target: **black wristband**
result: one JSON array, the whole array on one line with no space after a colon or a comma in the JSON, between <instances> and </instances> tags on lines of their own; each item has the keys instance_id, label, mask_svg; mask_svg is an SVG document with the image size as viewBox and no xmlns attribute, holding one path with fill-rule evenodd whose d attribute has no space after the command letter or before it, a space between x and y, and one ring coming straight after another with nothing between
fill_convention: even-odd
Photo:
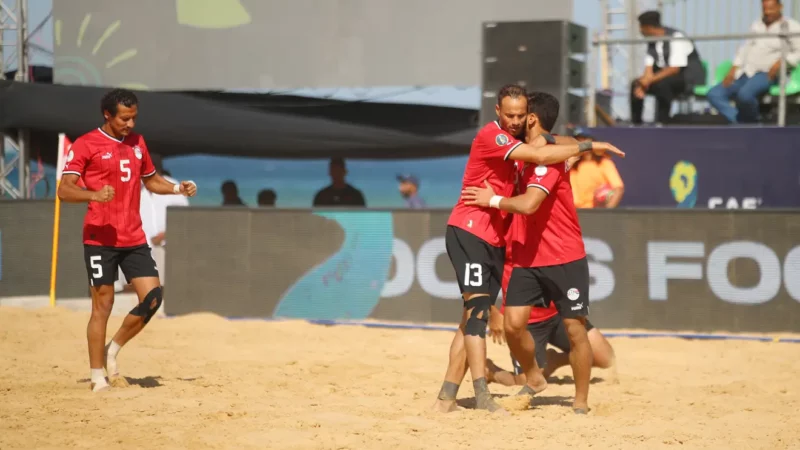
<instances>
[{"instance_id":1,"label":"black wristband","mask_svg":"<svg viewBox=\"0 0 800 450\"><path fill-rule=\"evenodd\" d=\"M581 153L588 151L591 151L593 148L593 143L590 141L586 141L584 142L580 142L578 146Z\"/></svg>"},{"instance_id":2,"label":"black wristband","mask_svg":"<svg viewBox=\"0 0 800 450\"><path fill-rule=\"evenodd\" d=\"M556 144L556 140L555 139L551 134L547 133L543 133L542 135L548 144L552 144L550 145Z\"/></svg>"}]
</instances>

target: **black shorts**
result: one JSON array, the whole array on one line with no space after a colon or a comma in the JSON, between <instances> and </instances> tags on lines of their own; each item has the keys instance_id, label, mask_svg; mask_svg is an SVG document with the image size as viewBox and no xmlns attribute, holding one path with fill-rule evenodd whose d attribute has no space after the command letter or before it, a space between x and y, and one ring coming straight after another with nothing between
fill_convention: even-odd
<instances>
[{"instance_id":1,"label":"black shorts","mask_svg":"<svg viewBox=\"0 0 800 450\"><path fill-rule=\"evenodd\" d=\"M500 292L505 254L505 248L492 246L480 238L460 228L448 225L445 236L446 250L455 270L456 275L461 293L471 293L488 294L494 302Z\"/></svg>"},{"instance_id":2,"label":"black shorts","mask_svg":"<svg viewBox=\"0 0 800 450\"><path fill-rule=\"evenodd\" d=\"M589 316L589 298L588 294L590 279L587 259L585 257L579 260L560 265L531 268L514 268L508 284L506 306L510 307L519 306L529 306L547 308L552 299L562 318L576 318Z\"/></svg>"},{"instance_id":3,"label":"black shorts","mask_svg":"<svg viewBox=\"0 0 800 450\"><path fill-rule=\"evenodd\" d=\"M158 270L152 257L150 248L147 244L139 246L122 248L84 245L85 264L91 286L112 285L118 278L118 274L120 267L128 282L135 278L146 277L159 277Z\"/></svg>"},{"instance_id":4,"label":"black shorts","mask_svg":"<svg viewBox=\"0 0 800 450\"><path fill-rule=\"evenodd\" d=\"M562 351L568 353L570 349L569 339L563 321L560 316L555 316L551 318L541 322L530 324L527 327L535 343L535 357L538 365L542 369L546 367L546 352L548 344L552 345ZM514 369L514 373L518 375L522 373L521 365L516 361L512 354L511 358ZM585 326L588 333L594 327L587 318Z\"/></svg>"}]
</instances>

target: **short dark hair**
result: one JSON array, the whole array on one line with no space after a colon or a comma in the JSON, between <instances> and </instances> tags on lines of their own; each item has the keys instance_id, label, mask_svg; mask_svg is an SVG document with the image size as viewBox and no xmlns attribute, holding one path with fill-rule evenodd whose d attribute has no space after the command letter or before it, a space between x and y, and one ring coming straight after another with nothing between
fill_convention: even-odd
<instances>
[{"instance_id":1,"label":"short dark hair","mask_svg":"<svg viewBox=\"0 0 800 450\"><path fill-rule=\"evenodd\" d=\"M225 192L238 193L238 188L235 182L231 180L227 180L222 183L221 187L221 191L224 193Z\"/></svg>"},{"instance_id":2,"label":"short dark hair","mask_svg":"<svg viewBox=\"0 0 800 450\"><path fill-rule=\"evenodd\" d=\"M329 165L332 166L336 166L344 168L346 166L345 161L342 157L334 157L330 159Z\"/></svg>"},{"instance_id":3,"label":"short dark hair","mask_svg":"<svg viewBox=\"0 0 800 450\"><path fill-rule=\"evenodd\" d=\"M526 89L518 85L513 84L509 84L502 87L499 91L497 97L497 104L501 105L503 99L506 97L516 98L521 97L526 97L527 93Z\"/></svg>"},{"instance_id":4,"label":"short dark hair","mask_svg":"<svg viewBox=\"0 0 800 450\"><path fill-rule=\"evenodd\" d=\"M106 93L101 100L101 113L108 111L112 116L116 116L119 104L129 108L135 105L138 105L138 100L136 96L131 90L119 89L114 89Z\"/></svg>"},{"instance_id":5,"label":"short dark hair","mask_svg":"<svg viewBox=\"0 0 800 450\"><path fill-rule=\"evenodd\" d=\"M527 95L528 114L535 114L538 118L542 127L545 131L549 132L553 129L558 118L560 107L558 99L553 95L543 92L534 92Z\"/></svg>"},{"instance_id":6,"label":"short dark hair","mask_svg":"<svg viewBox=\"0 0 800 450\"><path fill-rule=\"evenodd\" d=\"M274 190L270 189L265 189L258 192L257 203L260 205L274 205L276 201L276 194Z\"/></svg>"},{"instance_id":7,"label":"short dark hair","mask_svg":"<svg viewBox=\"0 0 800 450\"><path fill-rule=\"evenodd\" d=\"M650 10L652 11L647 11L639 15L638 19L640 26L646 26L661 27L661 16L660 12L655 10Z\"/></svg>"}]
</instances>

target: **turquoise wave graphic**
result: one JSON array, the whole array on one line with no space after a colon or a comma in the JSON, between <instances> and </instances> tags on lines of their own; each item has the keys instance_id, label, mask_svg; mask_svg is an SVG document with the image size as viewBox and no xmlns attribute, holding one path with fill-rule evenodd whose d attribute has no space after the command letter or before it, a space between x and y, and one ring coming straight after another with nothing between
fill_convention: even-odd
<instances>
[{"instance_id":1,"label":"turquoise wave graphic","mask_svg":"<svg viewBox=\"0 0 800 450\"><path fill-rule=\"evenodd\" d=\"M314 214L336 221L345 231L345 239L339 251L319 265L313 268L286 291L274 311L274 317L313 319L366 319L377 304L390 267L393 243L393 223L392 214L388 212L320 212Z\"/></svg>"}]
</instances>

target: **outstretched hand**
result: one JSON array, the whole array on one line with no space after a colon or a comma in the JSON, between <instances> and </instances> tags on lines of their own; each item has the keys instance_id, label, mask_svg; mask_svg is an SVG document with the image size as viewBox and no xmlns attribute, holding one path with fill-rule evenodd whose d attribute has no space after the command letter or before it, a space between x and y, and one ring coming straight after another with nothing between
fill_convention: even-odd
<instances>
[{"instance_id":1,"label":"outstretched hand","mask_svg":"<svg viewBox=\"0 0 800 450\"><path fill-rule=\"evenodd\" d=\"M486 187L485 188L468 186L462 190L462 195L461 197L465 205L484 207L489 207L491 198L496 195L495 192L487 180L485 180L484 183Z\"/></svg>"},{"instance_id":2,"label":"outstretched hand","mask_svg":"<svg viewBox=\"0 0 800 450\"><path fill-rule=\"evenodd\" d=\"M606 151L616 155L623 158L625 157L625 153L613 145L607 142L592 142L592 149L598 149Z\"/></svg>"}]
</instances>

